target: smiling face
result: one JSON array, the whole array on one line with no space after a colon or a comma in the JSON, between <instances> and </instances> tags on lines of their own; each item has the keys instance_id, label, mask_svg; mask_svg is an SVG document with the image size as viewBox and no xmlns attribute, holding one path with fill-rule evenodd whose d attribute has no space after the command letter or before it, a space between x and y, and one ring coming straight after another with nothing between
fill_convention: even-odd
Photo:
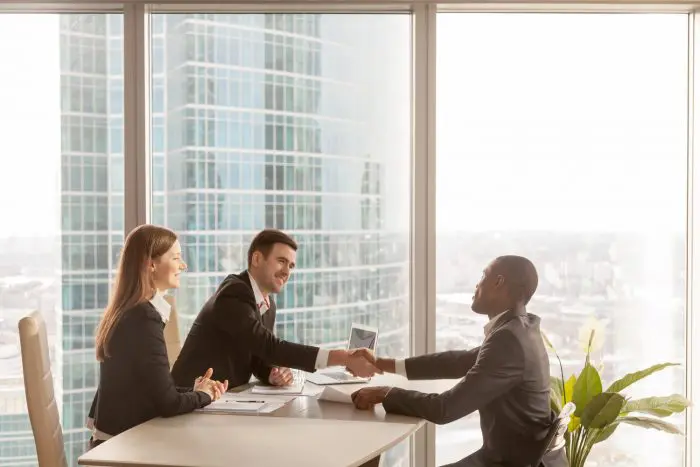
<instances>
[{"instance_id":1,"label":"smiling face","mask_svg":"<svg viewBox=\"0 0 700 467\"><path fill-rule=\"evenodd\" d=\"M156 289L163 291L179 287L180 283L180 275L187 267L182 258L181 247L179 241L175 241L169 250L161 256L152 261L153 282Z\"/></svg>"},{"instance_id":2,"label":"smiling face","mask_svg":"<svg viewBox=\"0 0 700 467\"><path fill-rule=\"evenodd\" d=\"M296 251L289 246L283 243L275 243L266 256L260 251L254 251L252 255L252 261L249 269L260 289L263 294L279 293L290 278L292 270L296 267Z\"/></svg>"}]
</instances>

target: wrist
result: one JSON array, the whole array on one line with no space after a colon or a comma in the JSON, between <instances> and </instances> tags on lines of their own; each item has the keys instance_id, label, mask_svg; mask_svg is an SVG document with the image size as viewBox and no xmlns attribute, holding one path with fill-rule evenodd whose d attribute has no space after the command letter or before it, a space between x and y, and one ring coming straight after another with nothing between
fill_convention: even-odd
<instances>
[{"instance_id":1,"label":"wrist","mask_svg":"<svg viewBox=\"0 0 700 467\"><path fill-rule=\"evenodd\" d=\"M328 358L328 366L344 366L347 364L348 356L348 352L345 350L330 350Z\"/></svg>"},{"instance_id":2,"label":"wrist","mask_svg":"<svg viewBox=\"0 0 700 467\"><path fill-rule=\"evenodd\" d=\"M396 373L396 360L388 358L378 358L376 361L376 367L385 372L392 373Z\"/></svg>"}]
</instances>

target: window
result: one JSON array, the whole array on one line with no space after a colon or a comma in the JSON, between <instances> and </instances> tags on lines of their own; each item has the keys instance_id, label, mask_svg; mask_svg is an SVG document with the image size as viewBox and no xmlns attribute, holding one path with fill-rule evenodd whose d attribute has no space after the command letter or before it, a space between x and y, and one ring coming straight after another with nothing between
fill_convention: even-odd
<instances>
[{"instance_id":1,"label":"window","mask_svg":"<svg viewBox=\"0 0 700 467\"><path fill-rule=\"evenodd\" d=\"M528 256L539 269L540 285L528 309L542 318L542 327L562 355L566 373L580 372L583 362L578 329L591 317L605 323L607 334L602 350L593 357L604 366L602 380L609 382L629 372L666 361L685 363L685 267L687 51L688 19L686 15L619 14L439 14L437 25L437 337L438 350L474 347L481 342L486 319L470 312L471 293L488 261L503 253ZM684 465L684 438L626 426L594 449L591 460L605 466L678 467ZM437 466L458 460L482 445L477 414L437 429ZM654 396L685 392L683 367L650 377L633 390L632 396ZM683 415L670 421L683 426Z\"/></svg>"},{"instance_id":2,"label":"window","mask_svg":"<svg viewBox=\"0 0 700 467\"><path fill-rule=\"evenodd\" d=\"M167 70L164 77L152 77L168 98L169 107L163 116L153 116L153 133L196 135L185 148L180 141L168 142L162 159L152 166L154 180L165 180L164 202L152 203L152 216L180 233L192 275L208 286L182 288L178 302L186 330L223 275L246 269L245 252L254 232L269 227L284 229L300 243L299 257L319 258L315 261L301 261L285 291L278 296L278 334L293 341L321 345L344 341L352 320L380 326L385 336L380 342L380 354L402 356L409 354L408 264L410 179L410 46L411 24L409 15L282 15L290 20L273 22L270 15L251 31L252 15L209 15L208 31L191 36L192 14L154 15L151 20L159 25L164 43L152 49L152 61L159 62L164 49L168 51ZM339 141L336 148L317 146L315 158L308 158L298 135L316 129L327 137ZM390 175L377 181L380 195L363 190L362 172L368 162ZM326 266L326 255L339 258L336 265L345 271L331 276L323 283L334 286L310 292L322 282L312 270ZM288 81L287 72L311 69L309 51L320 39L325 54L316 47L321 72ZM319 23L320 37L299 30L292 42L288 33L296 16L310 26ZM324 107L302 104L308 88L326 91ZM371 254L361 260L342 258L341 250L361 249L365 244ZM334 170L349 177L334 184L322 183L323 170ZM390 455L388 466L408 465L404 446ZM364 214L372 220L363 223L362 204L371 202L393 207ZM182 48L195 36L198 61L187 61L188 51ZM202 95L206 90L217 105L215 117L209 116ZM308 183L297 186L290 182L295 171L307 174ZM241 59L246 62L246 71L232 71L230 64ZM368 280L384 293L358 287ZM340 235L346 243L332 242L332 249L324 254L328 242ZM358 285L340 294L332 292L347 283ZM380 253L389 250L402 252L389 260ZM343 198L342 216L335 212L338 198ZM157 172L176 173L181 177L165 177ZM308 283L308 293L294 286ZM342 309L343 319L329 319ZM192 199L180 196L185 188ZM222 134L204 136L214 129ZM193 117L183 120L177 116L185 114Z\"/></svg>"},{"instance_id":3,"label":"window","mask_svg":"<svg viewBox=\"0 0 700 467\"><path fill-rule=\"evenodd\" d=\"M32 437L25 405L17 331L17 321L32 309L41 311L47 324L58 402L63 413L64 437L69 465L74 465L85 449L88 433L83 427L96 387L96 362L94 356L94 328L107 301L110 273L115 264L105 239L109 237L108 214L123 218L122 186L113 181L123 180L123 160L120 154L109 153L108 147L121 149L124 127L111 116L121 112L122 76L105 70L121 70L121 64L106 66L105 61L123 60L121 43L108 35L107 22L122 25L122 15L80 14L0 14L0 62L7 71L0 78L0 144L6 157L0 159L0 333L0 406L0 465L11 467L37 464ZM111 245L122 244L124 235L118 234ZM112 54L112 48L118 45L119 54ZM62 342L54 339L62 334Z\"/></svg>"}]
</instances>

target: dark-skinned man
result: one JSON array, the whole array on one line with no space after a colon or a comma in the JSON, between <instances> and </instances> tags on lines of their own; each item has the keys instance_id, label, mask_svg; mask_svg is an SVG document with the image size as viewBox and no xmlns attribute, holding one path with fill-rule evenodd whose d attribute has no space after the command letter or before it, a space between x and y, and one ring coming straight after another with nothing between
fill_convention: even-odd
<instances>
[{"instance_id":1,"label":"dark-skinned man","mask_svg":"<svg viewBox=\"0 0 700 467\"><path fill-rule=\"evenodd\" d=\"M409 358L405 360L376 359L379 370L405 375L409 379L461 379L453 388L440 394L430 394L396 388L374 387L361 389L352 395L354 404L360 409L370 409L376 404L382 404L386 412L419 417L437 424L447 424L479 410L483 442L480 449L449 467L529 467L543 446L543 439L556 416L550 409L550 381L549 360L540 332L540 317L527 313L526 306L535 292L538 282L537 272L532 262L521 256L508 255L497 258L487 266L480 281L476 286L472 304L472 311L489 317L482 345L474 349L443 352ZM559 449L547 454L543 462L544 467L568 467L564 449Z\"/></svg>"}]
</instances>

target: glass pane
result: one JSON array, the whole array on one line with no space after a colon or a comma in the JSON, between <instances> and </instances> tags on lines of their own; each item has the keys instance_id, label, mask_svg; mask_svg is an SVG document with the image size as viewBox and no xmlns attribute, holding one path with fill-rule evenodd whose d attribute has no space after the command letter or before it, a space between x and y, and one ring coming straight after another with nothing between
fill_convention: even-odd
<instances>
[{"instance_id":1,"label":"glass pane","mask_svg":"<svg viewBox=\"0 0 700 467\"><path fill-rule=\"evenodd\" d=\"M529 257L539 270L539 287L527 310L542 317L542 327L562 357L565 374L580 373L585 359L578 333L594 317L605 329L603 345L591 358L602 367L603 386L631 371L668 361L684 364L686 181L687 15L584 14L440 14L438 20L437 103L437 350L473 348L483 340L486 319L470 311L472 292L485 266L498 255L517 254ZM684 465L684 437L624 425L608 440L593 447L590 466L679 467ZM437 430L437 466L460 459L482 446L477 413ZM678 367L653 376L625 391L631 397L684 394L684 368ZM683 415L667 419L683 428ZM555 357L551 358L553 376L560 373Z\"/></svg>"},{"instance_id":2,"label":"glass pane","mask_svg":"<svg viewBox=\"0 0 700 467\"><path fill-rule=\"evenodd\" d=\"M179 232L189 270L183 278L177 304L184 334L201 307L225 275L246 269L248 245L257 231L267 227L285 230L299 242L296 272L278 298L277 334L291 341L333 347L345 346L352 321L380 327L379 354L400 356L409 354L409 317L410 101L410 15L223 14L215 15L173 14L152 16L153 91L166 97L154 99L151 133L159 136L152 146L153 170L152 218ZM406 444L386 456L388 466L408 465Z\"/></svg>"},{"instance_id":3,"label":"glass pane","mask_svg":"<svg viewBox=\"0 0 700 467\"><path fill-rule=\"evenodd\" d=\"M85 451L88 433L84 426L97 385L97 364L94 352L94 331L106 302L116 258L111 252L123 243L123 155L121 151L123 135L121 107L112 108L122 97L122 55L122 16L94 14L44 15L0 14L0 62L6 71L0 79L0 144L3 150L0 166L0 210L3 215L0 234L0 466L36 465L34 442L26 411L17 326L18 320L31 310L40 310L47 324L56 396L62 416L68 465L77 465L77 458Z\"/></svg>"}]
</instances>

